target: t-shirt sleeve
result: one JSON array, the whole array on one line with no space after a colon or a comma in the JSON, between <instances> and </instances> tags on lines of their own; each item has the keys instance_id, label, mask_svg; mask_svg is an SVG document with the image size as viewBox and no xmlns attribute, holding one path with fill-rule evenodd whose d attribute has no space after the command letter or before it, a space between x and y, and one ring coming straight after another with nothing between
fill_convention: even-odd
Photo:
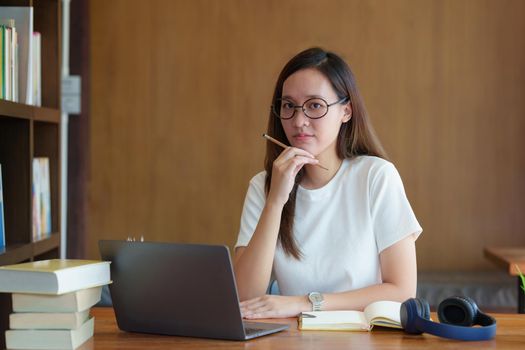
<instances>
[{"instance_id":1,"label":"t-shirt sleeve","mask_svg":"<svg viewBox=\"0 0 525 350\"><path fill-rule=\"evenodd\" d=\"M397 170L392 163L384 162L372 176L370 185L371 215L377 247L380 252L413 233L415 240L421 234L422 229L418 222L407 198L401 178Z\"/></svg>"},{"instance_id":2,"label":"t-shirt sleeve","mask_svg":"<svg viewBox=\"0 0 525 350\"><path fill-rule=\"evenodd\" d=\"M250 182L248 190L245 199L240 224L240 228L235 248L245 246L247 246L255 230L266 201L264 187L265 173L263 172L255 176Z\"/></svg>"}]
</instances>

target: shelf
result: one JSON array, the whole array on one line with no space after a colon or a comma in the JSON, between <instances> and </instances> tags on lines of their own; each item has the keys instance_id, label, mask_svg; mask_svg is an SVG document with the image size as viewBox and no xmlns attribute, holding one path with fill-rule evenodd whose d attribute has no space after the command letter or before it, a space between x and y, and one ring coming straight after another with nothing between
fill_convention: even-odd
<instances>
[{"instance_id":1,"label":"shelf","mask_svg":"<svg viewBox=\"0 0 525 350\"><path fill-rule=\"evenodd\" d=\"M33 255L35 256L40 255L44 253L46 253L54 249L59 247L60 241L60 234L58 233L52 233L51 236L32 243L33 247Z\"/></svg>"},{"instance_id":2,"label":"shelf","mask_svg":"<svg viewBox=\"0 0 525 350\"><path fill-rule=\"evenodd\" d=\"M19 263L30 259L35 256L50 252L54 249L59 248L60 242L60 233L53 233L51 236L35 242L31 244L15 244L7 246L3 252L0 248L0 265L7 265Z\"/></svg>"},{"instance_id":3,"label":"shelf","mask_svg":"<svg viewBox=\"0 0 525 350\"><path fill-rule=\"evenodd\" d=\"M60 110L44 107L33 107L34 111L33 118L36 121L49 122L58 124L60 121Z\"/></svg>"},{"instance_id":4,"label":"shelf","mask_svg":"<svg viewBox=\"0 0 525 350\"><path fill-rule=\"evenodd\" d=\"M61 72L60 68L61 18L61 0L0 0L0 6L33 6L33 31L41 32L41 99L43 107L8 101L0 99L0 162L2 170L5 234L6 247L0 250L0 265L9 265L38 260L59 258L60 252L60 221L59 217L60 201L60 135L61 125L60 96ZM33 213L32 206L33 158L44 157L49 159L50 194L51 208L51 236L32 243ZM5 348L4 331L9 328L9 315L12 310L9 294L0 293L0 350Z\"/></svg>"},{"instance_id":5,"label":"shelf","mask_svg":"<svg viewBox=\"0 0 525 350\"><path fill-rule=\"evenodd\" d=\"M24 244L16 244L14 245L10 245L5 247L5 251L0 252L0 265L7 265L19 263L29 259L33 257L33 252L30 245Z\"/></svg>"},{"instance_id":6,"label":"shelf","mask_svg":"<svg viewBox=\"0 0 525 350\"><path fill-rule=\"evenodd\" d=\"M0 99L0 117L11 117L25 119L32 119L36 121L49 122L58 124L60 121L60 110L46 107L39 107L3 100Z\"/></svg>"},{"instance_id":7,"label":"shelf","mask_svg":"<svg viewBox=\"0 0 525 350\"><path fill-rule=\"evenodd\" d=\"M13 117L25 119L31 119L33 115L33 111L34 107L24 104L3 100L0 99L0 116Z\"/></svg>"}]
</instances>

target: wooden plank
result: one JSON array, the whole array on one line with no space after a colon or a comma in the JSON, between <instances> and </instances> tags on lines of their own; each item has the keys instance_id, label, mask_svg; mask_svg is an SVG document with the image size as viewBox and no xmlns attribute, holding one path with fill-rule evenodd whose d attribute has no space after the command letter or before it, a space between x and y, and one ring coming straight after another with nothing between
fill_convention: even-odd
<instances>
[{"instance_id":1,"label":"wooden plank","mask_svg":"<svg viewBox=\"0 0 525 350\"><path fill-rule=\"evenodd\" d=\"M525 1L506 1L504 6L493 0L463 1L280 1L207 0L138 2L95 0L90 1L91 30L91 93L89 201L86 220L90 258L98 257L97 241L101 238L124 238L131 235L162 241L216 243L233 245L237 237L242 206L250 178L262 169L265 142L260 136L266 129L271 94L280 69L293 54L316 44L341 53L350 63L378 133L403 180L408 198L424 230L417 242L418 269L431 271L480 270L491 268L480 252L488 244L525 245L523 203L525 192L525 137L525 75L522 68L525 61L524 19Z\"/></svg>"},{"instance_id":2,"label":"wooden plank","mask_svg":"<svg viewBox=\"0 0 525 350\"><path fill-rule=\"evenodd\" d=\"M0 265L8 265L15 264L31 259L32 255L32 250L30 245L26 244L12 244L5 247L5 251L0 253Z\"/></svg>"},{"instance_id":3,"label":"wooden plank","mask_svg":"<svg viewBox=\"0 0 525 350\"><path fill-rule=\"evenodd\" d=\"M33 256L37 256L48 252L59 247L60 241L60 237L59 233L53 233L50 237L46 238L43 239L32 243L33 249L32 248L33 254Z\"/></svg>"},{"instance_id":4,"label":"wooden plank","mask_svg":"<svg viewBox=\"0 0 525 350\"><path fill-rule=\"evenodd\" d=\"M387 329L379 327L370 332L318 331L301 331L297 329L297 318L257 320L263 322L273 322L289 324L289 330L245 342L194 338L186 337L122 332L118 329L113 308L96 307L91 310L95 320L95 335L79 349L85 350L95 348L99 350L154 348L158 350L169 349L244 349L248 348L252 350L263 349L329 349L333 350L353 348L362 350L375 349L430 349L457 348L462 347L476 349L483 345L478 342L460 342L448 340L427 334L419 335L409 335L400 330ZM491 314L497 319L498 329L495 339L486 343L495 348L518 350L522 349L525 342L525 319L522 315L512 314ZM432 319L437 320L437 313L431 312Z\"/></svg>"},{"instance_id":5,"label":"wooden plank","mask_svg":"<svg viewBox=\"0 0 525 350\"><path fill-rule=\"evenodd\" d=\"M516 266L520 269L522 273L525 273L525 247L486 247L484 250L484 255L493 262L497 265L503 268L511 275L516 276L519 274L518 270Z\"/></svg>"},{"instance_id":6,"label":"wooden plank","mask_svg":"<svg viewBox=\"0 0 525 350\"><path fill-rule=\"evenodd\" d=\"M35 121L37 121L48 122L57 124L60 123L60 110L52 108L42 107L35 107L33 117Z\"/></svg>"},{"instance_id":7,"label":"wooden plank","mask_svg":"<svg viewBox=\"0 0 525 350\"><path fill-rule=\"evenodd\" d=\"M13 117L25 119L32 119L34 107L24 104L8 101L0 99L0 116Z\"/></svg>"}]
</instances>

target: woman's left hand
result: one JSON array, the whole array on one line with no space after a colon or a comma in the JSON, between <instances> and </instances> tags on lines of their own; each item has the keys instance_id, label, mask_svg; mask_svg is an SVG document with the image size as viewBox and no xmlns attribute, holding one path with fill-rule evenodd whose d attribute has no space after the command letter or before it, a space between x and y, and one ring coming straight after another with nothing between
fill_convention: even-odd
<instances>
[{"instance_id":1,"label":"woman's left hand","mask_svg":"<svg viewBox=\"0 0 525 350\"><path fill-rule=\"evenodd\" d=\"M304 311L308 311L312 308L307 296L291 296L269 295L263 295L265 296L255 298L241 302L240 304L242 316L247 319L268 318L282 318L295 317L300 313Z\"/></svg>"}]
</instances>

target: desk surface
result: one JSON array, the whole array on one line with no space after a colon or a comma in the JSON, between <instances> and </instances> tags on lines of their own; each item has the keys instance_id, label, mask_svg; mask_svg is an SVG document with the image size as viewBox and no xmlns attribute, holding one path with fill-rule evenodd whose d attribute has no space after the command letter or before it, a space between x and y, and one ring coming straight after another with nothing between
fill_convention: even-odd
<instances>
[{"instance_id":1,"label":"desk surface","mask_svg":"<svg viewBox=\"0 0 525 350\"><path fill-rule=\"evenodd\" d=\"M95 318L95 336L79 348L83 350L100 349L104 350L117 349L146 349L153 348L158 350L167 349L299 349L410 349L428 348L432 349L457 348L460 343L462 348L467 349L489 348L512 349L525 349L525 315L513 314L492 314L496 317L498 324L497 336L494 340L483 342L461 342L443 339L428 335L415 336L406 334L399 330L379 329L369 332L299 331L296 319L289 319L271 320L272 322L287 323L291 326L289 330L243 342L237 341L227 341L171 336L154 335L122 332L118 329L112 308L95 308L91 311Z\"/></svg>"},{"instance_id":2,"label":"desk surface","mask_svg":"<svg viewBox=\"0 0 525 350\"><path fill-rule=\"evenodd\" d=\"M506 270L509 275L518 276L518 271L516 268L516 264L522 272L525 273L525 247L485 247L484 252L485 256L492 261Z\"/></svg>"}]
</instances>

